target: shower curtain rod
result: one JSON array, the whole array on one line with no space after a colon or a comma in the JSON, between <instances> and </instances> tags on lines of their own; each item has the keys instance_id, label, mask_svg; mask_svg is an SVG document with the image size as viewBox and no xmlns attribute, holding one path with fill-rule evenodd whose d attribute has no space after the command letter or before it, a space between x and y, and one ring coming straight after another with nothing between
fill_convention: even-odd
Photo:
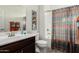
<instances>
[{"instance_id":1,"label":"shower curtain rod","mask_svg":"<svg viewBox=\"0 0 79 59\"><path fill-rule=\"evenodd\" d=\"M67 8L71 8L77 6L79 6L79 5L72 5L74 6L65 7L52 10L47 10L44 12L50 12L58 10Z\"/></svg>"}]
</instances>

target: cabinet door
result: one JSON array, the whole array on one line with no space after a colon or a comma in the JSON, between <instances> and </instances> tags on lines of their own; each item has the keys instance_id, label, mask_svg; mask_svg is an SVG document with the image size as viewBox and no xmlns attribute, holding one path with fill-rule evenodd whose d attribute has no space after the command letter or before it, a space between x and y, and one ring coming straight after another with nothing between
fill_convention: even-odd
<instances>
[{"instance_id":1,"label":"cabinet door","mask_svg":"<svg viewBox=\"0 0 79 59\"><path fill-rule=\"evenodd\" d=\"M23 48L23 53L35 53L35 44L33 44L35 43L31 44Z\"/></svg>"},{"instance_id":2,"label":"cabinet door","mask_svg":"<svg viewBox=\"0 0 79 59\"><path fill-rule=\"evenodd\" d=\"M34 52L35 50L35 37L31 37L20 41L15 42L2 46L0 46L0 53L21 53L22 52L23 54L23 50L25 52Z\"/></svg>"}]
</instances>

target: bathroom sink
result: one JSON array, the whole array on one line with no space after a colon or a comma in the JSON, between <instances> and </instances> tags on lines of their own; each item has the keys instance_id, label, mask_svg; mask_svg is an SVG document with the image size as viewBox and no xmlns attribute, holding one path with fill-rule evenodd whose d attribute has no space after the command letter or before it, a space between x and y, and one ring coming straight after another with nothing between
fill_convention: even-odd
<instances>
[{"instance_id":1,"label":"bathroom sink","mask_svg":"<svg viewBox=\"0 0 79 59\"><path fill-rule=\"evenodd\" d=\"M5 39L9 37L7 36L0 36L0 40L3 39Z\"/></svg>"},{"instance_id":2,"label":"bathroom sink","mask_svg":"<svg viewBox=\"0 0 79 59\"><path fill-rule=\"evenodd\" d=\"M10 37L6 36L0 36L0 43L3 41L5 41Z\"/></svg>"},{"instance_id":3,"label":"bathroom sink","mask_svg":"<svg viewBox=\"0 0 79 59\"><path fill-rule=\"evenodd\" d=\"M19 41L20 37L16 36L10 36L12 37L4 36L0 36L0 46L13 42L17 41L18 39ZM17 40L16 40L16 39L17 39Z\"/></svg>"}]
</instances>

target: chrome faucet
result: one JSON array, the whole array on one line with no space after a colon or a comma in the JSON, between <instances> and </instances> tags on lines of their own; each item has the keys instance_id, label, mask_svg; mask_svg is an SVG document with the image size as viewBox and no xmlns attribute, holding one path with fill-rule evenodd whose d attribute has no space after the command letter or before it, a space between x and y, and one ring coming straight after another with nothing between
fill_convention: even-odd
<instances>
[{"instance_id":1,"label":"chrome faucet","mask_svg":"<svg viewBox=\"0 0 79 59\"><path fill-rule=\"evenodd\" d=\"M8 34L8 38L9 37L15 36L15 33L11 32Z\"/></svg>"}]
</instances>

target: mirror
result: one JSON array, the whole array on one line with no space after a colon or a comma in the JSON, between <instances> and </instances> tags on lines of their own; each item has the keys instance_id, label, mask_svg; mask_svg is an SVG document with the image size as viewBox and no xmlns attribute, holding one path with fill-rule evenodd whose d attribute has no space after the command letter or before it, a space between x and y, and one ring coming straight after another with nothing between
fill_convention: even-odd
<instances>
[{"instance_id":1,"label":"mirror","mask_svg":"<svg viewBox=\"0 0 79 59\"><path fill-rule=\"evenodd\" d=\"M6 31L5 28L5 22L4 18L0 17L0 32L5 32Z\"/></svg>"},{"instance_id":2,"label":"mirror","mask_svg":"<svg viewBox=\"0 0 79 59\"><path fill-rule=\"evenodd\" d=\"M24 6L20 6L19 4L19 6L17 5L13 6L15 5L8 5L10 6L6 5L2 5L4 6L0 6L0 32L5 32L16 31L20 31L24 30L25 32L26 28L26 22L25 24L26 20L26 8Z\"/></svg>"},{"instance_id":3,"label":"mirror","mask_svg":"<svg viewBox=\"0 0 79 59\"><path fill-rule=\"evenodd\" d=\"M26 22L25 24L26 20L26 17L14 17L10 18L4 18L6 19L2 18L0 20L0 32L4 32L13 31L17 31L26 30Z\"/></svg>"}]
</instances>

